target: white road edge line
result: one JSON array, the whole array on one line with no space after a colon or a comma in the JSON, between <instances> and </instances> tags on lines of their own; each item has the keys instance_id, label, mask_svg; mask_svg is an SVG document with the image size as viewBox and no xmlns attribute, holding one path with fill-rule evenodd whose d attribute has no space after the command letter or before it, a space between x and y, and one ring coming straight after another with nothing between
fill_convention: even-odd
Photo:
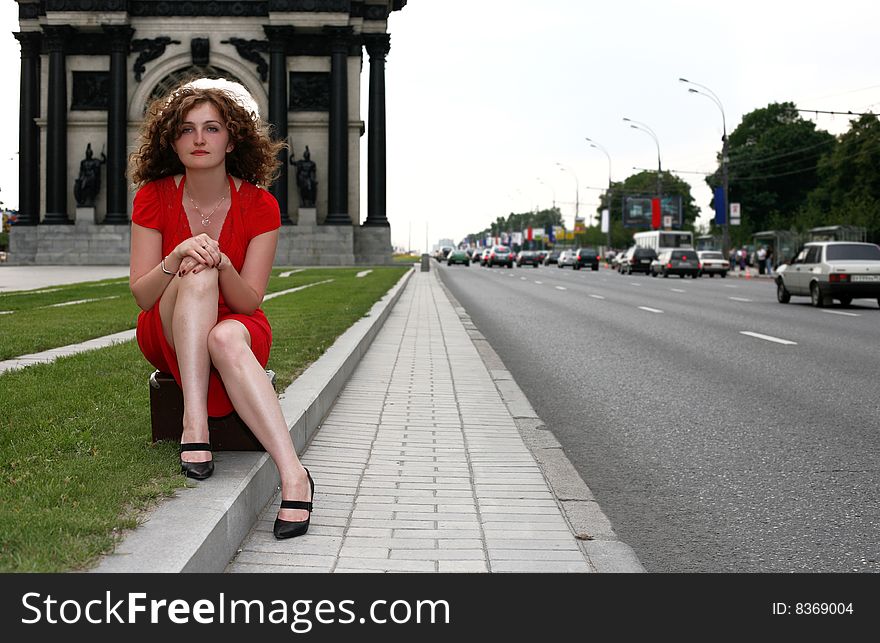
<instances>
[{"instance_id":1,"label":"white road edge line","mask_svg":"<svg viewBox=\"0 0 880 643\"><path fill-rule=\"evenodd\" d=\"M779 338L749 331L740 331L740 335L741 334L764 340L772 342L779 343L785 345L797 345L797 342L792 341Z\"/></svg>"},{"instance_id":2,"label":"white road edge line","mask_svg":"<svg viewBox=\"0 0 880 643\"><path fill-rule=\"evenodd\" d=\"M821 312L829 314L834 314L838 315L847 316L857 317L862 316L859 314L840 311L822 309Z\"/></svg>"},{"instance_id":3,"label":"white road edge line","mask_svg":"<svg viewBox=\"0 0 880 643\"><path fill-rule=\"evenodd\" d=\"M638 306L639 309L654 313L663 313L663 311L658 309L653 308L644 306Z\"/></svg>"}]
</instances>

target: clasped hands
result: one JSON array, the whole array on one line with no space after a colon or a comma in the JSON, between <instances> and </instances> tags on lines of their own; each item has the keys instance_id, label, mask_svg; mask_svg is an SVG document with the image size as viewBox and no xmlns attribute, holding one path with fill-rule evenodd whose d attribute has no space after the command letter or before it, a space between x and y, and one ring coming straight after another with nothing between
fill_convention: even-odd
<instances>
[{"instance_id":1,"label":"clasped hands","mask_svg":"<svg viewBox=\"0 0 880 643\"><path fill-rule=\"evenodd\" d=\"M209 268L216 268L221 271L231 265L228 256L220 251L219 243L208 235L203 233L190 238L184 241L176 247L172 254L181 258L177 276L182 277L191 272L195 274Z\"/></svg>"}]
</instances>

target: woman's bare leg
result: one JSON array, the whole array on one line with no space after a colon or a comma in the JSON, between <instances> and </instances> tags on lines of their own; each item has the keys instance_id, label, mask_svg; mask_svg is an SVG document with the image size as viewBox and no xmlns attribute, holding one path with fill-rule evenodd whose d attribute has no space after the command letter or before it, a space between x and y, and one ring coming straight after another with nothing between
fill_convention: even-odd
<instances>
[{"instance_id":1,"label":"woman's bare leg","mask_svg":"<svg viewBox=\"0 0 880 643\"><path fill-rule=\"evenodd\" d=\"M166 292L160 305L163 322L163 328L177 355L184 405L182 443L209 443L207 405L207 394L211 362L208 350L208 334L217 322L217 305L219 290L217 270L205 270L197 273L187 273L183 278L175 277L176 293ZM189 462L203 462L212 459L209 451L190 451L181 453L182 460ZM169 318L171 336L168 335Z\"/></svg>"},{"instance_id":2,"label":"woman's bare leg","mask_svg":"<svg viewBox=\"0 0 880 643\"><path fill-rule=\"evenodd\" d=\"M213 363L219 372L236 411L273 459L280 473L283 500L311 501L311 491L305 471L296 454L277 396L263 368L259 363L250 348L250 336L245 326L236 320L225 320L216 325L208 336L208 347ZM303 510L283 509L279 513L280 519L288 521L302 521L308 518L308 512Z\"/></svg>"}]
</instances>

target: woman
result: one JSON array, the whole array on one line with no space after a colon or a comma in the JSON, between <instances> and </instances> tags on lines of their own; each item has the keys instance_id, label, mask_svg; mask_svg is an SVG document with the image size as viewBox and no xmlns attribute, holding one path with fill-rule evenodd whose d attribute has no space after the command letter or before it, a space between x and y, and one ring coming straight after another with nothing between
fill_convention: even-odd
<instances>
[{"instance_id":1,"label":"woman","mask_svg":"<svg viewBox=\"0 0 880 643\"><path fill-rule=\"evenodd\" d=\"M130 175L137 188L132 215L130 289L143 312L138 316L137 339L143 354L154 367L172 374L183 391L184 407L180 454L182 472L193 479L206 479L214 469L209 440L208 417L220 417L236 411L275 461L281 477L282 503L273 531L278 539L306 534L312 509L313 481L298 459L274 389L264 373L271 343L271 328L260 306L271 271L280 225L278 202L263 188L277 176L281 144L271 141L252 97L240 84L222 80L200 79L184 85L152 105L142 127L139 150L131 156Z\"/></svg>"}]
</instances>

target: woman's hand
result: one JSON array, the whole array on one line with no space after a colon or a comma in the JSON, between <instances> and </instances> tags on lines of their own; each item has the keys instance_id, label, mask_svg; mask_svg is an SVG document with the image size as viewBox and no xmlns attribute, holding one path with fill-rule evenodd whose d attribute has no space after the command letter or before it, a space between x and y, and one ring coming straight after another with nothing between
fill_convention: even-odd
<instances>
[{"instance_id":1,"label":"woman's hand","mask_svg":"<svg viewBox=\"0 0 880 643\"><path fill-rule=\"evenodd\" d=\"M208 267L216 267L221 261L221 254L218 242L206 234L202 233L182 242L172 251L171 255L180 260L180 264L179 273L185 274L185 270L184 261L190 260ZM190 270L194 264L187 262L186 271Z\"/></svg>"},{"instance_id":2,"label":"woman's hand","mask_svg":"<svg viewBox=\"0 0 880 643\"><path fill-rule=\"evenodd\" d=\"M206 234L202 233L181 242L170 254L181 261L181 268L183 260L189 257L200 263L212 268L220 262L220 244Z\"/></svg>"},{"instance_id":3,"label":"woman's hand","mask_svg":"<svg viewBox=\"0 0 880 643\"><path fill-rule=\"evenodd\" d=\"M188 255L181 263L179 272L179 276L182 277L191 271L194 275L210 267L205 264L197 261ZM231 262L227 255L221 252L220 255L220 260L218 264L214 266L219 272L231 266Z\"/></svg>"}]
</instances>

